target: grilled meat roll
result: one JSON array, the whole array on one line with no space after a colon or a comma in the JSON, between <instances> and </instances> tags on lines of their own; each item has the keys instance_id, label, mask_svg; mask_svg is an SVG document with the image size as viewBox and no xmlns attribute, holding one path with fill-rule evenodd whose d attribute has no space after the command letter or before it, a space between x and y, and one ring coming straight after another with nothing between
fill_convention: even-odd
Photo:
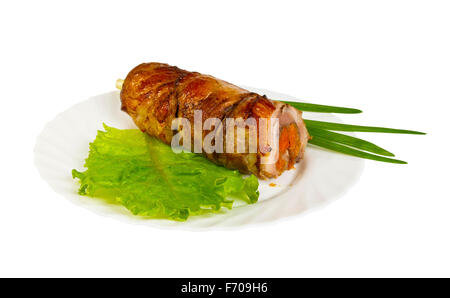
<instances>
[{"instance_id":1,"label":"grilled meat roll","mask_svg":"<svg viewBox=\"0 0 450 298\"><path fill-rule=\"evenodd\" d=\"M267 99L266 97L246 90L208 75L186 71L170 65L159 63L145 63L139 65L130 71L123 83L121 92L122 110L128 113L140 129L170 145L177 131L172 129L172 121L179 117L187 119L194 128L194 115L196 110L201 110L203 123L209 118L216 118L220 120L224 147L222 153L203 151L207 158L216 163L231 169L236 169L244 173L251 173L261 178L273 178L278 176L284 171L292 168L303 156L309 137L308 133L302 119L302 113L289 105ZM227 127L225 122L226 118L243 119L278 119L279 126L275 129L257 129L258 146L256 152L250 152L248 145L243 153L230 152L225 149L226 143ZM267 142L272 136L277 138L279 146L269 146ZM261 162L269 153L276 157L270 162ZM245 127L245 137L248 142L250 127ZM208 131L203 131L201 137L204 138ZM192 134L192 145L194 142L194 134ZM257 120L256 125L260 128Z\"/></svg>"}]
</instances>

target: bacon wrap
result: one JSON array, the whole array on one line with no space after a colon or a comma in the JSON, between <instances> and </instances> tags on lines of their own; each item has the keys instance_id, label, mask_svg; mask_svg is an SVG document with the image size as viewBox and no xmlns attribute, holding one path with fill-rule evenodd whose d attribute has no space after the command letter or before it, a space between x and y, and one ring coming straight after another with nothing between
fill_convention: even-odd
<instances>
[{"instance_id":1,"label":"bacon wrap","mask_svg":"<svg viewBox=\"0 0 450 298\"><path fill-rule=\"evenodd\" d=\"M276 177L284 171L293 167L294 163L299 161L302 157L309 137L301 116L301 112L285 104L267 99L266 97L246 90L208 75L186 71L170 65L159 63L143 63L131 70L124 81L121 92L122 110L128 113L140 129L170 145L172 138L177 132L171 129L172 121L179 117L188 119L193 130L194 124L194 110L202 110L202 122L209 118L217 118L222 121L225 128L225 118L241 118L245 120L252 117L258 121L259 118L279 118L280 124L280 148L279 157L276 163L266 165L261 163L261 157L272 149L262 150L258 147L257 153L204 153L207 158L216 163L231 169L236 169L244 173L251 173L261 178L271 178ZM192 132L192 144L194 144L194 136ZM226 133L224 128L224 145ZM204 131L203 138L208 133ZM258 140L262 137L258 134Z\"/></svg>"}]
</instances>

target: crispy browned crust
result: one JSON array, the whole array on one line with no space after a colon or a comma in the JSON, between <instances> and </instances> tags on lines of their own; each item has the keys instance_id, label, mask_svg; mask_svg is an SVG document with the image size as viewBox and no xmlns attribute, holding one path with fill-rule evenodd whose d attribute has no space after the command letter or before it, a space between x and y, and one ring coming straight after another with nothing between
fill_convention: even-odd
<instances>
[{"instance_id":1,"label":"crispy browned crust","mask_svg":"<svg viewBox=\"0 0 450 298\"><path fill-rule=\"evenodd\" d=\"M275 109L274 103L269 99L208 75L204 75L196 72L189 72L170 65L159 63L143 63L131 70L124 81L121 93L122 109L129 114L140 129L170 145L174 133L171 129L172 120L178 117L187 118L193 125L194 117L194 110L202 110L203 121L208 118L218 118L222 121L226 118L237 118L242 117L244 120L251 117L257 119L261 117L270 118ZM245 173L253 173L260 177L257 163L258 157L247 154L225 153L221 154L208 154L208 158L217 163L232 169L237 169Z\"/></svg>"}]
</instances>

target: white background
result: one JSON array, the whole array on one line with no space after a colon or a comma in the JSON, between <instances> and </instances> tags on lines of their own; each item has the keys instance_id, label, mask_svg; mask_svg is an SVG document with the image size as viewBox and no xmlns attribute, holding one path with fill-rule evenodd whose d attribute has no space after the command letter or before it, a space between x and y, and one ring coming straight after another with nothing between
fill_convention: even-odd
<instances>
[{"instance_id":1,"label":"white background","mask_svg":"<svg viewBox=\"0 0 450 298\"><path fill-rule=\"evenodd\" d=\"M0 276L77 276L222 277L379 276L450 276L450 227L448 103L450 99L450 9L448 1L125 1L11 1L0 4L1 119ZM91 96L112 90L116 79L125 76L132 67L144 61L159 61L210 74L237 84L258 87L293 95L311 102L363 108L364 114L342 116L345 122L414 129L428 132L428 136L358 134L395 152L399 158L410 162L405 167L367 161L361 181L344 196L321 209L279 222L237 230L197 232L166 230L130 225L98 215L76 206L54 193L40 177L33 163L33 148L37 136L45 124L58 113Z\"/></svg>"}]
</instances>

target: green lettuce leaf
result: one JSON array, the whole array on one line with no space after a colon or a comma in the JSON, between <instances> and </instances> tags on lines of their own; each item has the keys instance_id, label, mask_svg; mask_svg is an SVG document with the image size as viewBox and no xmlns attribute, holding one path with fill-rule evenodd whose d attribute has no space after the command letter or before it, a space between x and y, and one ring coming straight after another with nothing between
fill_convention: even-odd
<instances>
[{"instance_id":1,"label":"green lettuce leaf","mask_svg":"<svg viewBox=\"0 0 450 298\"><path fill-rule=\"evenodd\" d=\"M175 154L169 146L146 134L134 129L123 130L117 129L104 125L105 131L98 131L96 138L90 145L90 151L85 163L86 171L80 172L74 169L72 173L73 178L78 178L81 184L79 194L106 199L110 202L122 204L135 215L184 221L191 215L197 215L212 212L218 212L224 207L231 209L233 204L233 199L239 199L251 204L257 202L259 194L258 189L259 182L255 176L245 178L239 173L214 164L200 155L191 153L183 153Z\"/></svg>"}]
</instances>

